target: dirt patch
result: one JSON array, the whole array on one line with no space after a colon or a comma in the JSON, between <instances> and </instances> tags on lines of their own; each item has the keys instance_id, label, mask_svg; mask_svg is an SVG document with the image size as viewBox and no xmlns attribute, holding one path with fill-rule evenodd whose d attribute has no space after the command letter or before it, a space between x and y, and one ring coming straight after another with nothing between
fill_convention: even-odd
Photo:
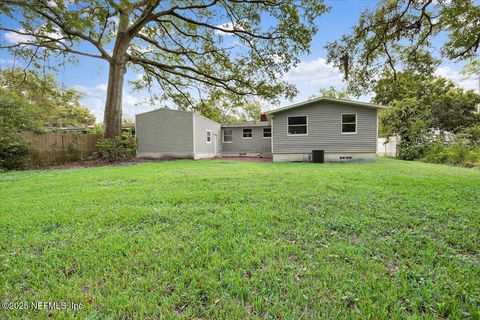
<instances>
[{"instance_id":1,"label":"dirt patch","mask_svg":"<svg viewBox=\"0 0 480 320\"><path fill-rule=\"evenodd\" d=\"M95 159L91 160L87 160L60 164L51 165L38 169L43 170L66 169L75 169L96 167L107 166L134 165L149 162L162 162L169 161L166 159L157 160L151 159L134 159L113 161L109 161L105 159Z\"/></svg>"},{"instance_id":2,"label":"dirt patch","mask_svg":"<svg viewBox=\"0 0 480 320\"><path fill-rule=\"evenodd\" d=\"M35 169L42 170L69 169L75 169L108 166L133 165L142 163L155 162L163 162L167 161L176 160L175 158L164 158L160 159L148 158L136 158L128 160L109 161L104 159L100 159L86 160L73 162L62 164L55 164L44 167L38 168ZM272 162L272 159L267 158L251 157L237 156L239 157L220 157L214 159L250 162Z\"/></svg>"},{"instance_id":3,"label":"dirt patch","mask_svg":"<svg viewBox=\"0 0 480 320\"><path fill-rule=\"evenodd\" d=\"M237 156L239 157L224 157L216 158L214 159L229 160L239 161L248 162L272 162L272 160L271 158L267 158L251 157Z\"/></svg>"}]
</instances>

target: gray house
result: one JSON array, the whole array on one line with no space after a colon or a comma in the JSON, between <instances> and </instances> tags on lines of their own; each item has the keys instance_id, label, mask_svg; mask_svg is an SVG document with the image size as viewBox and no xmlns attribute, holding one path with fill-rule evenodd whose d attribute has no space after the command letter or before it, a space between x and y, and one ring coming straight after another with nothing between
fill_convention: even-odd
<instances>
[{"instance_id":1,"label":"gray house","mask_svg":"<svg viewBox=\"0 0 480 320\"><path fill-rule=\"evenodd\" d=\"M275 161L300 161L309 162L313 160L312 154L323 153L325 162L341 162L371 160L375 158L377 143L377 111L385 107L368 103L326 98L319 98L267 112L266 121L254 121L235 124L219 124L193 112L180 111L167 109L160 109L136 115L137 153L138 157L169 158L190 158L197 159L221 156L254 156L271 158Z\"/></svg>"},{"instance_id":2,"label":"gray house","mask_svg":"<svg viewBox=\"0 0 480 320\"><path fill-rule=\"evenodd\" d=\"M191 112L166 109L159 109L136 115L137 156L149 158L189 158L198 159L215 157L219 155L221 146L220 138L221 130L221 125L196 113Z\"/></svg>"}]
</instances>

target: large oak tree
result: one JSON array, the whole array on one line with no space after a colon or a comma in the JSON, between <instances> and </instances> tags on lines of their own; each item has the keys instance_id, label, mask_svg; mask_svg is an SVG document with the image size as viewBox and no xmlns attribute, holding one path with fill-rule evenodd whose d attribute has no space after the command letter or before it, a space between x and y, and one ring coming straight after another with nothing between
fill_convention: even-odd
<instances>
[{"instance_id":1,"label":"large oak tree","mask_svg":"<svg viewBox=\"0 0 480 320\"><path fill-rule=\"evenodd\" d=\"M316 31L314 19L327 10L322 1L312 0L135 0L4 0L0 6L1 13L17 21L21 27L15 28L0 24L0 30L24 36L24 40L14 44L2 46L31 61L36 61L47 55L82 56L105 60L109 66L109 76L104 118L105 137L112 138L121 134L121 111L124 76L128 67L138 68L143 71L143 76L137 86L156 85L160 88L162 99L170 99L179 104L194 106L204 95L225 94L239 100L254 96L273 101L281 95L292 97L296 92L295 87L281 80L282 75L298 62L298 56L308 52L312 36Z\"/></svg>"},{"instance_id":2,"label":"large oak tree","mask_svg":"<svg viewBox=\"0 0 480 320\"><path fill-rule=\"evenodd\" d=\"M358 22L350 33L327 45L328 55L328 62L332 63L343 70L349 85L349 89L356 94L364 93L373 87L376 81L386 69L393 74L394 80L398 70L405 70L405 66L415 66L415 71L422 71L422 68L431 66L431 56L425 53L434 53L439 48L437 57L455 61L478 61L478 51L480 47L480 6L477 0L383 0L372 10L365 10L361 15Z\"/></svg>"}]
</instances>

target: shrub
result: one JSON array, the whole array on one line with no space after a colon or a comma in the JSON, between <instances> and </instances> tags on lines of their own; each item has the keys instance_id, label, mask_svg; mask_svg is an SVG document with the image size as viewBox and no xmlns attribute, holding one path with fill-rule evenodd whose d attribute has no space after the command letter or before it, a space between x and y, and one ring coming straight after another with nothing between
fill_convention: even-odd
<instances>
[{"instance_id":1,"label":"shrub","mask_svg":"<svg viewBox=\"0 0 480 320\"><path fill-rule=\"evenodd\" d=\"M429 135L423 134L425 135L421 135L412 141L401 140L399 146L398 157L403 160L415 160L423 158L428 150L432 144L433 138Z\"/></svg>"},{"instance_id":2,"label":"shrub","mask_svg":"<svg viewBox=\"0 0 480 320\"><path fill-rule=\"evenodd\" d=\"M125 159L129 159L135 155L135 149L130 146L128 139L120 138L116 138L114 139L104 139L100 140L97 144L98 149L98 153L100 157L109 160L107 161L112 161Z\"/></svg>"},{"instance_id":3,"label":"shrub","mask_svg":"<svg viewBox=\"0 0 480 320\"><path fill-rule=\"evenodd\" d=\"M24 169L30 157L31 150L31 146L21 138L20 134L10 133L0 133L0 169L6 170L19 169Z\"/></svg>"},{"instance_id":4,"label":"shrub","mask_svg":"<svg viewBox=\"0 0 480 320\"><path fill-rule=\"evenodd\" d=\"M464 131L466 132L468 139L478 144L480 144L480 125L476 125L468 128Z\"/></svg>"},{"instance_id":5,"label":"shrub","mask_svg":"<svg viewBox=\"0 0 480 320\"><path fill-rule=\"evenodd\" d=\"M78 141L74 141L68 145L65 156L65 161L69 162L81 160L83 155L83 151L81 146Z\"/></svg>"},{"instance_id":6,"label":"shrub","mask_svg":"<svg viewBox=\"0 0 480 320\"><path fill-rule=\"evenodd\" d=\"M426 153L422 160L426 162L447 164L468 167L476 166L480 164L480 146L465 139L457 139L449 144L438 142L431 147Z\"/></svg>"}]
</instances>

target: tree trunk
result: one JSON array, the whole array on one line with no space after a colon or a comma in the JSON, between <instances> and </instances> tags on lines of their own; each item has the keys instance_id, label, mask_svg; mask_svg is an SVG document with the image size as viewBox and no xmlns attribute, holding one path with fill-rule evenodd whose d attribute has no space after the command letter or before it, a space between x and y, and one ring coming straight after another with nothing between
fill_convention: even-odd
<instances>
[{"instance_id":1,"label":"tree trunk","mask_svg":"<svg viewBox=\"0 0 480 320\"><path fill-rule=\"evenodd\" d=\"M104 138L112 139L121 136L122 132L122 104L123 88L124 76L126 72L126 62L111 61L109 67L109 74L106 101L104 115Z\"/></svg>"}]
</instances>

